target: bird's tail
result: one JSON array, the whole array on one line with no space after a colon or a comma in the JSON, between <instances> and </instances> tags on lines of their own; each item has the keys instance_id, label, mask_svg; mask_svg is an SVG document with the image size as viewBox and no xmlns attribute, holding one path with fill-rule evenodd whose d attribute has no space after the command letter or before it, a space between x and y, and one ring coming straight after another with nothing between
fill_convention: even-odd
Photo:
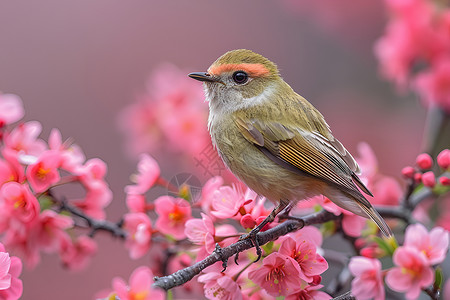
<instances>
[{"instance_id":1,"label":"bird's tail","mask_svg":"<svg viewBox=\"0 0 450 300\"><path fill-rule=\"evenodd\" d=\"M393 236L392 230L390 228L385 221L376 210L372 206L368 207L363 204L358 203L360 207L370 218L370 219L374 221L381 231L386 237L390 237Z\"/></svg>"}]
</instances>

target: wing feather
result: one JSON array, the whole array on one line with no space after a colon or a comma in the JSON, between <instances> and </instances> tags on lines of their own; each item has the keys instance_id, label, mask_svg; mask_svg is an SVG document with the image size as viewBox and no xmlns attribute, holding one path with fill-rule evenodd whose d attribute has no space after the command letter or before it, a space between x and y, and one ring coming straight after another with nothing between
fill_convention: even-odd
<instances>
[{"instance_id":1,"label":"wing feather","mask_svg":"<svg viewBox=\"0 0 450 300\"><path fill-rule=\"evenodd\" d=\"M317 132L308 132L302 129L274 122L264 122L254 119L247 122L241 119L237 119L236 123L244 136L251 142L262 148L266 149L266 155L273 155L272 160L281 161L283 166L287 164L293 167L303 173L316 177L333 184L360 200L362 204L371 207L370 203L361 194L355 184L355 183L365 192L371 195L370 192L359 179L355 173L359 168L357 163L345 149L340 142L333 138L329 139Z\"/></svg>"}]
</instances>

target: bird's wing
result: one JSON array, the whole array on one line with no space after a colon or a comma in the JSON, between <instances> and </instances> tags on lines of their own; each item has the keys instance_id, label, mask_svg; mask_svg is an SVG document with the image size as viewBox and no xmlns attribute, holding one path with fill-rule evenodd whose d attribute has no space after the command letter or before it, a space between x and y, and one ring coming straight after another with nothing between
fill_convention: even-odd
<instances>
[{"instance_id":1,"label":"bird's wing","mask_svg":"<svg viewBox=\"0 0 450 300\"><path fill-rule=\"evenodd\" d=\"M355 183L367 194L372 195L355 173L359 168L357 163L345 149L339 141L333 138L332 140L327 138L318 132L310 132L297 127L282 124L275 122L262 122L256 119L245 121L243 119L237 118L235 122L243 136L249 141L254 144L270 158L281 165L292 170L316 177L333 184L355 197L368 207L371 207L370 203L362 196L355 185Z\"/></svg>"},{"instance_id":2,"label":"bird's wing","mask_svg":"<svg viewBox=\"0 0 450 300\"><path fill-rule=\"evenodd\" d=\"M257 147L272 160L282 166L295 172L319 178L334 185L339 189L354 197L356 201L350 200L346 201L330 199L338 205L359 215L370 217L387 237L392 236L392 231L383 219L366 198L361 194L356 185L368 194L372 195L355 173L358 168L356 162L348 164L350 155L336 139L330 140L318 132L310 132L300 128L273 122L263 122L256 120L245 121L237 118L235 122L243 136ZM355 160L351 158L351 162Z\"/></svg>"}]
</instances>

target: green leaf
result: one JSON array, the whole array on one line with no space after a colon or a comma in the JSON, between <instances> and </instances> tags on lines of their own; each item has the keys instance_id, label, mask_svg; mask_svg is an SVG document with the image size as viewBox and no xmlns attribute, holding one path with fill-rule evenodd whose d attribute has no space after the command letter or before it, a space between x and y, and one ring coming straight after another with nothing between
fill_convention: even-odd
<instances>
[{"instance_id":1,"label":"green leaf","mask_svg":"<svg viewBox=\"0 0 450 300\"><path fill-rule=\"evenodd\" d=\"M435 271L435 281L433 285L434 289L439 289L439 291L442 287L443 281L443 273L441 267L437 267Z\"/></svg>"},{"instance_id":2,"label":"green leaf","mask_svg":"<svg viewBox=\"0 0 450 300\"><path fill-rule=\"evenodd\" d=\"M266 244L261 247L267 255L271 253L272 253L273 247L274 246L274 242L272 241L270 241L270 242Z\"/></svg>"},{"instance_id":3,"label":"green leaf","mask_svg":"<svg viewBox=\"0 0 450 300\"><path fill-rule=\"evenodd\" d=\"M393 241L389 241L391 240L381 238L377 236L373 236L372 238L375 243L386 253L391 256L392 256L396 248L396 244L395 240Z\"/></svg>"},{"instance_id":4,"label":"green leaf","mask_svg":"<svg viewBox=\"0 0 450 300\"><path fill-rule=\"evenodd\" d=\"M39 204L41 209L41 212L47 209L49 209L53 206L53 202L52 198L46 195L41 195L38 199Z\"/></svg>"}]
</instances>

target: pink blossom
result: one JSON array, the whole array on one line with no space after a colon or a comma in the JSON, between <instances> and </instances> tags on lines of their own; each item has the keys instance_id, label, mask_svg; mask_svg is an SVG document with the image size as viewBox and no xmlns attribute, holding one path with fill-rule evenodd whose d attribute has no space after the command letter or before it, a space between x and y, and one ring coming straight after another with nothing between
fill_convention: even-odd
<instances>
[{"instance_id":1,"label":"pink blossom","mask_svg":"<svg viewBox=\"0 0 450 300\"><path fill-rule=\"evenodd\" d=\"M87 236L80 236L74 241L67 239L65 239L61 246L60 254L63 264L67 267L72 270L80 270L86 267L89 262L90 258L97 252L97 245L93 239Z\"/></svg>"},{"instance_id":2,"label":"pink blossom","mask_svg":"<svg viewBox=\"0 0 450 300\"><path fill-rule=\"evenodd\" d=\"M263 264L261 267L249 272L248 278L263 289L269 294L275 297L282 295L285 296L298 292L301 288L300 269L297 261L291 257L277 252L273 252L263 259Z\"/></svg>"},{"instance_id":3,"label":"pink blossom","mask_svg":"<svg viewBox=\"0 0 450 300\"><path fill-rule=\"evenodd\" d=\"M77 170L82 167L82 165L86 159L81 149L78 145L71 143L70 139L62 143L62 138L61 134L59 130L54 127L51 131L48 142L49 149L60 154L61 162L61 168L71 173L76 173L76 169Z\"/></svg>"},{"instance_id":4,"label":"pink blossom","mask_svg":"<svg viewBox=\"0 0 450 300\"><path fill-rule=\"evenodd\" d=\"M126 197L126 201L127 207L129 211L134 213L139 212L145 213L147 210L147 206L145 196L140 194L127 194Z\"/></svg>"},{"instance_id":5,"label":"pink blossom","mask_svg":"<svg viewBox=\"0 0 450 300\"><path fill-rule=\"evenodd\" d=\"M54 151L46 151L38 158L37 162L27 167L26 175L28 181L33 189L35 193L40 193L45 191L60 180L60 175L57 169L60 166L61 158L59 153Z\"/></svg>"},{"instance_id":6,"label":"pink blossom","mask_svg":"<svg viewBox=\"0 0 450 300\"><path fill-rule=\"evenodd\" d=\"M145 255L149 249L151 245L152 227L151 222L148 216L144 213L129 213L124 216L124 223L123 227L128 233L125 246L128 248L131 259L137 259Z\"/></svg>"},{"instance_id":7,"label":"pink blossom","mask_svg":"<svg viewBox=\"0 0 450 300\"><path fill-rule=\"evenodd\" d=\"M185 72L172 65L166 64L154 70L148 84L148 91L135 103L125 109L119 118L119 126L126 136L130 154L138 154L155 150L162 146L166 149L177 152L189 153L195 156L211 142L207 129L207 104L201 101L203 94L202 87L190 81ZM166 81L171 77L170 84Z\"/></svg>"},{"instance_id":8,"label":"pink blossom","mask_svg":"<svg viewBox=\"0 0 450 300\"><path fill-rule=\"evenodd\" d=\"M109 188L106 182L102 181L96 181L96 184L91 183L89 188L87 188L86 194L84 198L82 199L73 200L73 204L79 208L88 215L95 218L100 219L105 219L106 214L104 209L108 206L112 199L112 192Z\"/></svg>"},{"instance_id":9,"label":"pink blossom","mask_svg":"<svg viewBox=\"0 0 450 300\"><path fill-rule=\"evenodd\" d=\"M310 243L311 243L318 248L322 245L323 239L322 234L319 229L313 226L306 226L301 229L294 232L288 234L287 236L289 236L296 241L306 241Z\"/></svg>"},{"instance_id":10,"label":"pink blossom","mask_svg":"<svg viewBox=\"0 0 450 300\"><path fill-rule=\"evenodd\" d=\"M15 151L16 152L22 154L29 155L34 157L38 157L45 151L47 147L44 141L38 138L39 134L41 133L42 127L40 123L36 121L31 121L19 125L10 132L5 134L4 139L5 147Z\"/></svg>"},{"instance_id":11,"label":"pink blossom","mask_svg":"<svg viewBox=\"0 0 450 300\"><path fill-rule=\"evenodd\" d=\"M427 230L422 224L418 223L407 226L404 245L406 247L413 247L424 254L429 262L430 265L438 264L443 262L446 256L449 246L449 233L441 227L435 227L429 233Z\"/></svg>"},{"instance_id":12,"label":"pink blossom","mask_svg":"<svg viewBox=\"0 0 450 300\"><path fill-rule=\"evenodd\" d=\"M18 96L11 94L4 94L0 93L0 127L14 123L23 118L24 114L24 110L22 100Z\"/></svg>"},{"instance_id":13,"label":"pink blossom","mask_svg":"<svg viewBox=\"0 0 450 300\"><path fill-rule=\"evenodd\" d=\"M375 205L382 205L386 206L393 205L397 205L399 202L403 194L403 190L398 181L392 177L381 175L379 175L376 180L374 180L371 190L374 196L371 200L370 198L371 203Z\"/></svg>"},{"instance_id":14,"label":"pink blossom","mask_svg":"<svg viewBox=\"0 0 450 300\"><path fill-rule=\"evenodd\" d=\"M246 199L240 191L234 186L233 187L227 186L222 186L217 190L213 193L212 206L214 210L210 213L214 216L220 219L232 218L233 217L240 213L244 215L246 211L245 207L255 201L250 199Z\"/></svg>"},{"instance_id":15,"label":"pink blossom","mask_svg":"<svg viewBox=\"0 0 450 300\"><path fill-rule=\"evenodd\" d=\"M448 177L443 176L439 178L439 183L444 186L449 186L450 184L450 178Z\"/></svg>"},{"instance_id":16,"label":"pink blossom","mask_svg":"<svg viewBox=\"0 0 450 300\"><path fill-rule=\"evenodd\" d=\"M104 178L107 172L107 167L106 163L99 159L95 158L89 160L81 167L77 168L76 173L77 177L82 185L86 188L86 196L82 199L74 200L73 203L87 214L95 218L102 219L106 218L104 208L109 205L112 199L112 192Z\"/></svg>"},{"instance_id":17,"label":"pink blossom","mask_svg":"<svg viewBox=\"0 0 450 300\"><path fill-rule=\"evenodd\" d=\"M450 58L446 57L435 62L430 70L425 71L418 74L414 83L415 90L419 93L421 97L427 106L436 105L450 113Z\"/></svg>"},{"instance_id":18,"label":"pink blossom","mask_svg":"<svg viewBox=\"0 0 450 300\"><path fill-rule=\"evenodd\" d=\"M212 207L212 203L214 192L220 188L218 187L221 187L223 183L223 178L219 176L215 176L215 177L210 178L203 186L200 199L198 203L201 207L203 211L204 212L208 214L213 209Z\"/></svg>"},{"instance_id":19,"label":"pink blossom","mask_svg":"<svg viewBox=\"0 0 450 300\"><path fill-rule=\"evenodd\" d=\"M200 275L198 279L199 282L204 283L204 291L206 299L221 299L226 300L243 299L243 296L240 287L236 281L225 273L220 272L215 266L204 269L204 274Z\"/></svg>"},{"instance_id":20,"label":"pink blossom","mask_svg":"<svg viewBox=\"0 0 450 300\"><path fill-rule=\"evenodd\" d=\"M37 224L33 227L31 234L33 238L37 240L37 245L45 251L50 252L57 251L64 239L70 238L65 230L73 227L74 221L69 217L64 215L58 214L51 210L45 209L39 216L39 220Z\"/></svg>"},{"instance_id":21,"label":"pink blossom","mask_svg":"<svg viewBox=\"0 0 450 300\"><path fill-rule=\"evenodd\" d=\"M366 299L385 300L385 293L381 265L380 261L376 259L372 259L364 257L358 256L356 257L352 257L348 266L351 273L355 277L352 282L352 292L357 298L362 300Z\"/></svg>"},{"instance_id":22,"label":"pink blossom","mask_svg":"<svg viewBox=\"0 0 450 300\"><path fill-rule=\"evenodd\" d=\"M186 222L185 234L189 240L193 242L194 244L202 246L198 255L198 259L201 259L205 257L213 251L215 246L215 239L214 241L215 233L215 228L213 222L211 218L205 214L201 213L202 219L191 219Z\"/></svg>"},{"instance_id":23,"label":"pink blossom","mask_svg":"<svg viewBox=\"0 0 450 300\"><path fill-rule=\"evenodd\" d=\"M12 167L7 161L0 159L0 185L2 185L7 182L10 181L18 181L15 179L17 179L16 175Z\"/></svg>"},{"instance_id":24,"label":"pink blossom","mask_svg":"<svg viewBox=\"0 0 450 300\"><path fill-rule=\"evenodd\" d=\"M319 289L323 287L323 285L309 285L305 287L305 288L294 294L289 294L291 295L286 296L285 300L327 300L332 299L332 297L326 293L318 290Z\"/></svg>"},{"instance_id":25,"label":"pink blossom","mask_svg":"<svg viewBox=\"0 0 450 300\"><path fill-rule=\"evenodd\" d=\"M11 258L9 257L9 253L4 252L0 252L0 290L4 290L9 288L11 285L11 275L9 274L9 270L11 262Z\"/></svg>"},{"instance_id":26,"label":"pink blossom","mask_svg":"<svg viewBox=\"0 0 450 300\"><path fill-rule=\"evenodd\" d=\"M436 179L434 174L432 171L428 171L428 172L423 173L421 179L423 184L427 187L433 188L434 187L436 183Z\"/></svg>"},{"instance_id":27,"label":"pink blossom","mask_svg":"<svg viewBox=\"0 0 450 300\"><path fill-rule=\"evenodd\" d=\"M186 221L192 218L191 213L191 208L189 203L185 200L181 198L174 198L170 196L162 196L155 200L155 210L159 216L156 222L155 226L161 233L172 235L176 239L182 239L186 237L184 230Z\"/></svg>"},{"instance_id":28,"label":"pink blossom","mask_svg":"<svg viewBox=\"0 0 450 300\"><path fill-rule=\"evenodd\" d=\"M409 75L411 64L416 56L416 48L413 43L413 38L409 28L406 23L395 21L387 25L385 35L378 40L375 46L375 53L380 63L380 67L382 75L396 83L398 87L404 89L406 86Z\"/></svg>"},{"instance_id":29,"label":"pink blossom","mask_svg":"<svg viewBox=\"0 0 450 300\"><path fill-rule=\"evenodd\" d=\"M128 194L144 194L155 184L158 179L160 175L160 169L158 164L155 159L153 159L150 155L146 154L141 154L139 162L137 166L138 174L134 178L137 185L130 185L125 188L125 192Z\"/></svg>"},{"instance_id":30,"label":"pink blossom","mask_svg":"<svg viewBox=\"0 0 450 300\"><path fill-rule=\"evenodd\" d=\"M406 299L417 299L419 296L422 288L429 286L434 281L434 275L433 271L429 266L429 262L425 254L416 249L417 248L402 246L404 247L398 247L394 253L393 258L393 262L397 266L388 271L386 278L386 282L392 290L400 292L406 292Z\"/></svg>"},{"instance_id":31,"label":"pink blossom","mask_svg":"<svg viewBox=\"0 0 450 300\"><path fill-rule=\"evenodd\" d=\"M328 269L328 264L324 258L316 252L316 248L314 244L307 241L303 240L296 241L290 237L286 237L282 242L279 251L279 253L290 257L294 259L297 263L300 278L304 280L309 283L313 281L313 277L322 273Z\"/></svg>"},{"instance_id":32,"label":"pink blossom","mask_svg":"<svg viewBox=\"0 0 450 300\"><path fill-rule=\"evenodd\" d=\"M23 286L22 281L18 278L22 271L22 263L19 258L14 256L11 258L7 252L5 252L4 246L0 243L0 299L10 300L14 300L19 299L22 295L23 290Z\"/></svg>"},{"instance_id":33,"label":"pink blossom","mask_svg":"<svg viewBox=\"0 0 450 300\"><path fill-rule=\"evenodd\" d=\"M418 155L416 159L416 163L419 167L419 168L423 170L427 170L431 169L433 165L433 161L430 155L426 153L421 153L423 154Z\"/></svg>"},{"instance_id":34,"label":"pink blossom","mask_svg":"<svg viewBox=\"0 0 450 300\"><path fill-rule=\"evenodd\" d=\"M437 158L437 162L440 167L445 170L449 168L450 166L450 150L448 149L444 149L438 154Z\"/></svg>"},{"instance_id":35,"label":"pink blossom","mask_svg":"<svg viewBox=\"0 0 450 300\"><path fill-rule=\"evenodd\" d=\"M5 161L0 170L0 177L3 182L0 181L0 183L4 183L10 181L16 181L21 183L25 181L25 169L23 165L19 162L19 158L17 154L14 150L7 148L2 148L1 153Z\"/></svg>"},{"instance_id":36,"label":"pink blossom","mask_svg":"<svg viewBox=\"0 0 450 300\"><path fill-rule=\"evenodd\" d=\"M38 202L35 196L31 192L28 185L22 184L15 182L7 182L2 186L0 191L1 195L0 200L0 205L3 206L0 213L6 217L16 218L22 222L27 224L31 224L36 219L39 214L40 207Z\"/></svg>"},{"instance_id":37,"label":"pink blossom","mask_svg":"<svg viewBox=\"0 0 450 300\"><path fill-rule=\"evenodd\" d=\"M406 178L410 178L410 179L414 178L414 175L416 172L414 168L410 166L406 166L408 167L404 167L401 172L404 177Z\"/></svg>"},{"instance_id":38,"label":"pink blossom","mask_svg":"<svg viewBox=\"0 0 450 300\"><path fill-rule=\"evenodd\" d=\"M131 275L129 281L129 285L121 278L117 277L113 279L112 284L115 294L119 298L122 300L165 300L165 295L163 291L159 289L152 289L153 279L154 276L151 270L147 267L140 267L135 269ZM111 297L112 300L115 297Z\"/></svg>"}]
</instances>

